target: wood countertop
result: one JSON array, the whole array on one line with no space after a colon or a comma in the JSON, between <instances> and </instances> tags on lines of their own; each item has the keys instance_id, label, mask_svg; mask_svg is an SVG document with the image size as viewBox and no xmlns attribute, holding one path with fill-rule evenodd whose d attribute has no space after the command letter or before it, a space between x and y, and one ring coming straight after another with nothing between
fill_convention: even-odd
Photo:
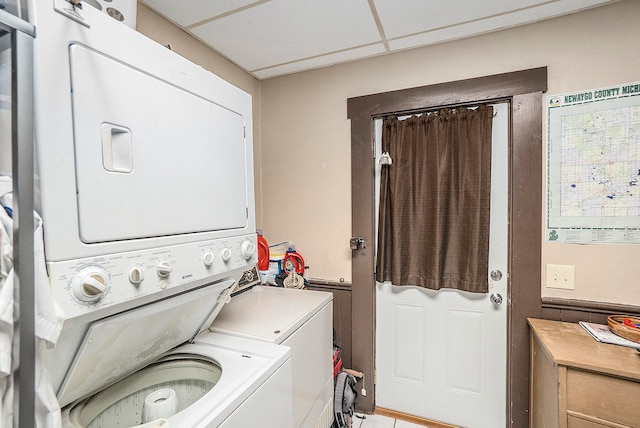
<instances>
[{"instance_id":1,"label":"wood countertop","mask_svg":"<svg viewBox=\"0 0 640 428\"><path fill-rule=\"evenodd\" d=\"M557 365L564 365L625 378L640 382L640 353L636 349L617 345L600 343L590 336L579 324L529 318L528 320L532 333L539 338L545 352L549 354Z\"/></svg>"}]
</instances>

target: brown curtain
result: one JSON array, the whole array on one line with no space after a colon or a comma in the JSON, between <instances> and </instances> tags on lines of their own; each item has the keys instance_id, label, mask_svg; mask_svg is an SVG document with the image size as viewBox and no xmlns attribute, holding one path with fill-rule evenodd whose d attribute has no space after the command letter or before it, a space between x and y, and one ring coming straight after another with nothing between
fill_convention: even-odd
<instances>
[{"instance_id":1,"label":"brown curtain","mask_svg":"<svg viewBox=\"0 0 640 428\"><path fill-rule=\"evenodd\" d=\"M451 288L479 293L488 292L488 279L491 143L493 110L491 106L480 105L477 109L444 109L436 113L420 115L401 120L394 116L385 119L383 127L382 150L390 154L393 164L381 166L380 201L376 281L390 281L395 285L414 285L432 289Z\"/></svg>"}]
</instances>

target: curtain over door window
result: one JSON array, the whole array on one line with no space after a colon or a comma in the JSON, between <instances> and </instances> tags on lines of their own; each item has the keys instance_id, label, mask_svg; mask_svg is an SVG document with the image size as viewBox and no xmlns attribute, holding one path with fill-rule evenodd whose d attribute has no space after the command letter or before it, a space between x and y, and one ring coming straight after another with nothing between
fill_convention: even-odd
<instances>
[{"instance_id":1,"label":"curtain over door window","mask_svg":"<svg viewBox=\"0 0 640 428\"><path fill-rule=\"evenodd\" d=\"M487 272L488 268L491 171L491 143L493 107L482 105L475 109L466 108L446 109L401 120L394 116L386 118L383 125L382 151L389 153L393 163L382 168L380 188L380 202L376 280L380 282L389 281L396 285L415 285L432 289L451 288L480 293L488 292Z\"/></svg>"}]
</instances>

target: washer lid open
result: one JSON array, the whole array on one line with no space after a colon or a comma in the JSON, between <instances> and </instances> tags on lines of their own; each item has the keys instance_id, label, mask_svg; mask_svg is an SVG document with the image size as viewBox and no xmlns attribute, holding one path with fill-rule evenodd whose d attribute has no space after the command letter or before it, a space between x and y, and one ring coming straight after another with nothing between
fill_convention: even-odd
<instances>
[{"instance_id":1,"label":"washer lid open","mask_svg":"<svg viewBox=\"0 0 640 428\"><path fill-rule=\"evenodd\" d=\"M78 399L84 398L110 385L150 363L167 351L190 340L209 326L224 304L231 287L235 284L235 280L225 280L179 295L100 320L90 325L81 345L58 393L61 408Z\"/></svg>"}]
</instances>

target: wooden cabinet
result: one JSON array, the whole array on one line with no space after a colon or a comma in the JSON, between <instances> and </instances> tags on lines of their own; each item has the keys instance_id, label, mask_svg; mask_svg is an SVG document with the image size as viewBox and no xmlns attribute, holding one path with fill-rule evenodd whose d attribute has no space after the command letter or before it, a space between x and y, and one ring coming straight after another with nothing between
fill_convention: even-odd
<instances>
[{"instance_id":1,"label":"wooden cabinet","mask_svg":"<svg viewBox=\"0 0 640 428\"><path fill-rule=\"evenodd\" d=\"M599 343L595 340L578 324L536 319L528 319L531 330L530 422L531 428L592 428L613 427L617 428L640 427L640 354L635 349Z\"/></svg>"}]
</instances>

